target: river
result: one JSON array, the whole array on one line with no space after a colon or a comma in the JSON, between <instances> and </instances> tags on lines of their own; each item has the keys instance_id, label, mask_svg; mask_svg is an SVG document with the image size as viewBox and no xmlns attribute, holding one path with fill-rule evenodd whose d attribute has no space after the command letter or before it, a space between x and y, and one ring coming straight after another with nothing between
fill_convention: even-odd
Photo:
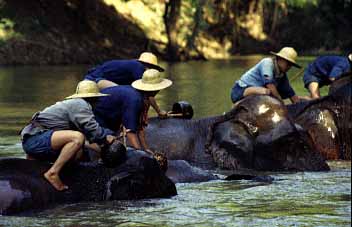
<instances>
[{"instance_id":1,"label":"river","mask_svg":"<svg viewBox=\"0 0 352 227\"><path fill-rule=\"evenodd\" d=\"M268 226L307 226L351 226L351 162L335 162L328 163L333 169L329 172L271 173L275 180L272 184L247 181L216 181L201 183L177 184L178 195L168 199L152 199L136 201L118 201L94 203L83 203L62 205L23 217L14 216L10 217L0 216L0 226L140 226ZM33 113L73 93L77 84L82 78L88 66L74 66L36 66L0 67L0 157L24 157L17 132L25 125ZM220 114L231 109L230 90L235 80L263 56L253 56L225 60L171 64L161 63L167 69L164 75L173 81L173 86L162 91L156 97L161 109L170 110L174 101L185 100L192 104L195 113L194 118L198 118ZM300 76L291 82L298 95L307 95ZM314 58L299 58L299 63L305 66ZM289 78L295 77L301 70L293 68L289 73ZM151 109L150 116L156 115ZM327 94L325 88L322 94Z\"/></svg>"}]
</instances>

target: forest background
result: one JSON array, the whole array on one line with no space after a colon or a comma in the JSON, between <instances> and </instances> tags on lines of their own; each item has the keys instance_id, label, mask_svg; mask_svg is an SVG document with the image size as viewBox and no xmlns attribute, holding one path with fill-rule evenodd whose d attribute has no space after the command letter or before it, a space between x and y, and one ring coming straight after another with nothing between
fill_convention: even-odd
<instances>
[{"instance_id":1,"label":"forest background","mask_svg":"<svg viewBox=\"0 0 352 227\"><path fill-rule=\"evenodd\" d=\"M166 61L184 61L194 59L226 59L237 55L266 54L270 51L277 51L284 46L293 46L301 55L346 54L352 50L352 0L208 0L24 0L0 0L0 65L15 65L30 64L34 65L57 64L95 64L110 59L137 58L142 51L152 51Z\"/></svg>"}]
</instances>

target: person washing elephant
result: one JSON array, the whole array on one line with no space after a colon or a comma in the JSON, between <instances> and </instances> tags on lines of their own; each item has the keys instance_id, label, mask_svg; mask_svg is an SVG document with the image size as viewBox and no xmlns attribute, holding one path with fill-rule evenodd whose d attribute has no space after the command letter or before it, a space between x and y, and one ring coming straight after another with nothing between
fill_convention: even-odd
<instances>
[{"instance_id":1,"label":"person washing elephant","mask_svg":"<svg viewBox=\"0 0 352 227\"><path fill-rule=\"evenodd\" d=\"M128 141L130 145L136 149L145 151L151 154L155 153L150 150L145 139L144 130L147 124L148 114L148 110L150 106L149 99L153 97L160 91L172 85L172 81L170 80L161 78L160 71L153 69L147 69L143 74L142 78L133 82L132 85L123 85L107 87L101 90L102 93L110 95L109 97L101 97L98 102L94 111L97 121L104 127L111 129L117 133L121 129L121 125L125 127Z\"/></svg>"},{"instance_id":2,"label":"person washing elephant","mask_svg":"<svg viewBox=\"0 0 352 227\"><path fill-rule=\"evenodd\" d=\"M158 65L158 61L156 56L152 53L148 52L143 52L138 59L120 60L114 60L108 61L89 70L85 77L86 80L91 80L96 82L100 90L108 87L120 85L129 85L136 80L141 79L144 72L148 69L155 69L162 73L164 69ZM160 118L167 118L167 112L160 109L155 99L151 96L149 100L153 108L156 112Z\"/></svg>"},{"instance_id":3,"label":"person washing elephant","mask_svg":"<svg viewBox=\"0 0 352 227\"><path fill-rule=\"evenodd\" d=\"M82 148L86 138L91 142L99 144L111 144L115 139L111 131L100 126L95 119L92 109L98 97L108 96L108 94L99 93L99 89L95 82L86 80L80 82L77 86L76 93L55 104L48 107L41 111L36 113L29 124L22 129L21 136L23 149L27 155L35 159L45 161L54 162L50 169L44 173L44 177L56 190L61 191L69 188L61 180L59 176L61 170L66 163L71 160L79 160L82 156Z\"/></svg>"},{"instance_id":4,"label":"person washing elephant","mask_svg":"<svg viewBox=\"0 0 352 227\"><path fill-rule=\"evenodd\" d=\"M302 68L296 62L297 52L291 47L284 47L277 53L273 52L269 52L276 57L268 57L263 59L253 67L243 74L240 79L236 81L231 91L231 99L233 103L235 103L245 97L253 94L272 95L280 100L288 98L290 99L292 103L296 103L305 98L306 97L300 97L296 95L293 89L290 85L287 75L288 70L293 66L298 68Z\"/></svg>"},{"instance_id":5,"label":"person washing elephant","mask_svg":"<svg viewBox=\"0 0 352 227\"><path fill-rule=\"evenodd\" d=\"M344 74L352 71L352 53L348 54L350 55L344 56L337 56L333 55L329 56L321 56L315 59L308 67L305 71L303 78L304 85L310 93L312 99L320 98L320 93L319 88L324 86L329 85L335 80L339 78Z\"/></svg>"}]
</instances>

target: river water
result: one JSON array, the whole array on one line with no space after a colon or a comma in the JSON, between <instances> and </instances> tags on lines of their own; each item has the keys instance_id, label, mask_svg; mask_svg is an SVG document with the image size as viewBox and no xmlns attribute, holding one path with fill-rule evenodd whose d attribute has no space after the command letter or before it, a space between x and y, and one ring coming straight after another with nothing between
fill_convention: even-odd
<instances>
[{"instance_id":1,"label":"river water","mask_svg":"<svg viewBox=\"0 0 352 227\"><path fill-rule=\"evenodd\" d=\"M335 162L328 163L332 168L331 172L271 173L275 180L272 184L248 181L216 181L201 183L177 184L178 195L168 199L152 199L136 201L118 201L94 203L83 203L62 205L24 217L10 217L0 216L0 226L190 226L303 226L351 226L351 162ZM30 118L33 113L73 93L77 84L82 78L88 66L27 66L23 67L0 67L0 157L24 157L17 132ZM235 80L263 56L253 56L223 61L193 62L164 65L166 69L165 76L174 81L173 86L160 92L157 96L158 103L164 110L170 110L174 101L185 100L192 104L197 118L220 114L231 109L230 90ZM298 95L307 95L300 76L291 82ZM289 73L289 78L294 78L301 70L292 68ZM305 67L312 58L300 58L299 62ZM151 109L150 116L156 115Z\"/></svg>"}]
</instances>

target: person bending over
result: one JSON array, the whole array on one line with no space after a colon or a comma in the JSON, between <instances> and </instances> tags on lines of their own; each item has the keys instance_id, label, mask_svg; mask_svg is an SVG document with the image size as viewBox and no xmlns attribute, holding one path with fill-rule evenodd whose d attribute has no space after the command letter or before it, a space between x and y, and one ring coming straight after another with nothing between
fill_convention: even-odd
<instances>
[{"instance_id":1,"label":"person bending over","mask_svg":"<svg viewBox=\"0 0 352 227\"><path fill-rule=\"evenodd\" d=\"M298 97L290 85L287 75L288 70L293 66L301 68L296 62L297 53L293 48L289 47L283 47L278 53L270 52L275 57L268 57L263 59L253 67L243 74L240 79L236 81L231 91L231 99L233 103L235 103L245 97L249 95L257 94L261 94L272 95L280 100L288 98L294 103L298 102L304 97Z\"/></svg>"},{"instance_id":2,"label":"person bending over","mask_svg":"<svg viewBox=\"0 0 352 227\"><path fill-rule=\"evenodd\" d=\"M350 55L344 56L321 56L317 58L309 65L305 71L303 78L304 85L309 91L312 99L320 98L320 93L319 88L330 84L341 76L345 73L351 72L352 68L352 53L348 54Z\"/></svg>"},{"instance_id":3,"label":"person bending over","mask_svg":"<svg viewBox=\"0 0 352 227\"><path fill-rule=\"evenodd\" d=\"M156 56L149 52L143 52L138 59L131 59L113 60L107 61L102 64L95 67L89 70L85 77L86 80L90 80L95 81L98 85L99 89L103 89L108 87L120 85L129 85L133 82L142 78L143 73L148 69L155 69L162 73L164 69L158 65L158 61ZM166 118L167 116L166 111L160 109L154 98L155 97L150 97L150 103L160 118Z\"/></svg>"},{"instance_id":4,"label":"person bending over","mask_svg":"<svg viewBox=\"0 0 352 227\"><path fill-rule=\"evenodd\" d=\"M104 88L100 92L111 95L108 97L103 97L99 98L96 108L94 112L97 120L102 126L110 129L117 133L117 132L121 131L121 126L125 127L128 141L130 145L136 149L145 151L152 154L154 152L150 150L145 139L144 128L147 124L147 115L149 107L149 103L150 97L154 97L159 91L168 87L173 83L170 80L161 78L160 72L154 69L148 69L143 74L143 78L133 82L132 85L122 85Z\"/></svg>"},{"instance_id":5,"label":"person bending over","mask_svg":"<svg viewBox=\"0 0 352 227\"><path fill-rule=\"evenodd\" d=\"M82 148L86 138L91 142L102 144L106 143L111 144L115 138L112 131L101 127L94 118L92 108L98 97L107 96L109 95L100 93L96 83L91 81L82 81L77 86L76 93L68 97L63 101L58 102L53 105L46 108L42 111L36 113L32 118L29 124L23 128L21 132L22 144L25 153L34 159L53 162L51 168L44 173L44 177L56 190L61 191L69 188L60 179L59 174L64 165L70 160L79 160L82 155Z\"/></svg>"}]
</instances>

